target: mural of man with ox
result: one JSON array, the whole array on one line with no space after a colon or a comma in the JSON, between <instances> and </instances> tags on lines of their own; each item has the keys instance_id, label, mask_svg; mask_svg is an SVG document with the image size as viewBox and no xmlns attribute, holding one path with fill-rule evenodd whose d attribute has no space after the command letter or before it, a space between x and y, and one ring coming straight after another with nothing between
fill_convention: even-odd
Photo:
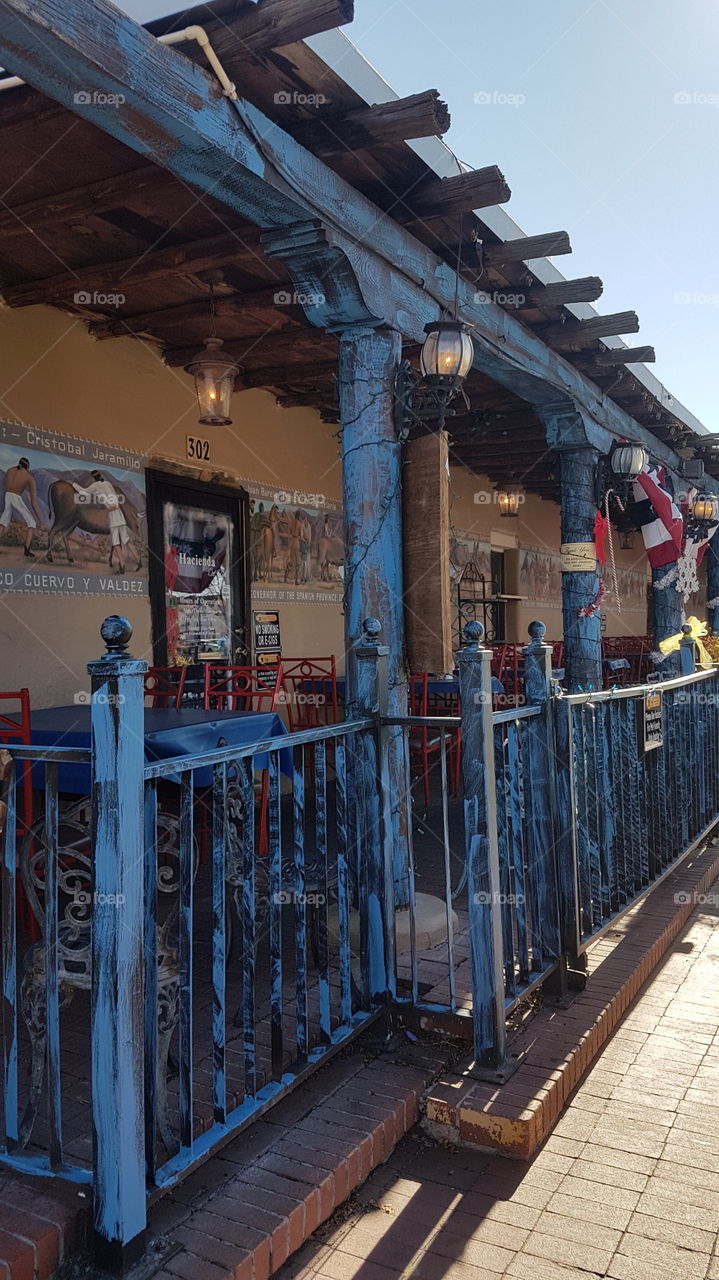
<instances>
[{"instance_id":1,"label":"mural of man with ox","mask_svg":"<svg viewBox=\"0 0 719 1280\"><path fill-rule=\"evenodd\" d=\"M0 522L0 536L4 534L13 517L26 525L23 535L25 557L33 558L34 554L31 550L33 531L36 527L45 528L37 501L37 491L35 481L30 471L29 459L21 457L16 465L8 468L5 478L5 500ZM26 496L29 500L32 511L27 507Z\"/></svg>"}]
</instances>

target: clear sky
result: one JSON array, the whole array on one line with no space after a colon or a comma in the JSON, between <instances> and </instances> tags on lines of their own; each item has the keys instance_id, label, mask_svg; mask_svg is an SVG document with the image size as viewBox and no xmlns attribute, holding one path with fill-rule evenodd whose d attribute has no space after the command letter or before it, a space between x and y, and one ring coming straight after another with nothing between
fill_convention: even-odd
<instances>
[{"instance_id":1,"label":"clear sky","mask_svg":"<svg viewBox=\"0 0 719 1280\"><path fill-rule=\"evenodd\" d=\"M711 0L486 0L355 0L356 20L343 30L401 95L436 87L451 109L452 128L445 138L462 160L474 167L499 164L513 192L507 211L530 235L565 228L570 234L574 254L556 260L564 275L600 275L606 287L597 307L604 312L637 310L642 329L626 341L654 345L658 356L652 371L712 430L719 432L719 276L717 243L719 183L719 4ZM161 0L120 0L139 21L178 10L178 4Z\"/></svg>"}]
</instances>

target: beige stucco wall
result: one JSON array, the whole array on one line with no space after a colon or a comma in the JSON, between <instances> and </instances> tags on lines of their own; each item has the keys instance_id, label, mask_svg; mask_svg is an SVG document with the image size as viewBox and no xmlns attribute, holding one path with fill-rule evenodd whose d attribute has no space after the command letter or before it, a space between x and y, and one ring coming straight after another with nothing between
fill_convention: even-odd
<instances>
[{"instance_id":1,"label":"beige stucco wall","mask_svg":"<svg viewBox=\"0 0 719 1280\"><path fill-rule=\"evenodd\" d=\"M325 423L310 409L279 409L271 393L249 390L234 396L232 428L199 428L192 381L182 372L165 367L153 346L128 338L99 342L91 339L83 321L47 307L0 311L0 417L142 453L160 470L164 461L186 464L186 434L210 435L213 448L207 474L223 473L223 482L250 480L281 490L298 490L341 498L341 471L334 427ZM117 601L95 596L0 594L0 646L3 688L29 686L35 705L61 705L88 686L86 662L103 652L97 629L105 616L118 609ZM342 618L338 595L330 605L286 603L278 590L284 653L288 655L342 653ZM121 607L134 625L133 654L152 660L148 597L123 600ZM272 607L265 598L257 607Z\"/></svg>"},{"instance_id":2,"label":"beige stucco wall","mask_svg":"<svg viewBox=\"0 0 719 1280\"><path fill-rule=\"evenodd\" d=\"M527 493L516 518L503 518L499 514L493 482L485 476L473 474L460 467L451 467L451 520L453 538L468 545L464 555L472 555L472 544L505 551L506 592L523 598L506 606L507 640L525 643L530 622L538 618L546 624L548 641L560 640L562 635L561 590L559 566L560 530L559 507L554 503ZM619 612L614 595L610 593L611 573L609 564L603 573L608 592L602 608L603 632L609 636L646 634L647 628L646 595L649 570L641 535L634 533L632 550L620 550L618 534L613 534L622 606Z\"/></svg>"}]
</instances>

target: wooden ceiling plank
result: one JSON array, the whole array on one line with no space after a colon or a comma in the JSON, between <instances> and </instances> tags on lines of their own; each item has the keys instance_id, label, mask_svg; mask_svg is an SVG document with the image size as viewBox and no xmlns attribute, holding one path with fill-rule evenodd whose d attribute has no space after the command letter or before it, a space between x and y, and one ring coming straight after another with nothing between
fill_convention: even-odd
<instances>
[{"instance_id":1,"label":"wooden ceiling plank","mask_svg":"<svg viewBox=\"0 0 719 1280\"><path fill-rule=\"evenodd\" d=\"M569 236L565 230L498 243L483 242L479 250L484 266L502 265L512 262L525 262L534 258L551 257L572 252Z\"/></svg>"},{"instance_id":2,"label":"wooden ceiling plank","mask_svg":"<svg viewBox=\"0 0 719 1280\"><path fill-rule=\"evenodd\" d=\"M304 122L292 131L297 140L304 146L323 157L405 141L409 139L437 136L446 132L450 126L449 110L435 89L386 102Z\"/></svg>"},{"instance_id":3,"label":"wooden ceiling plank","mask_svg":"<svg viewBox=\"0 0 719 1280\"><path fill-rule=\"evenodd\" d=\"M469 171L452 177L431 180L412 190L407 203L401 202L399 215L394 209L392 214L402 220L401 207L410 209L412 217L448 216L505 203L511 198L511 192L501 171L495 166L489 166L481 169Z\"/></svg>"},{"instance_id":4,"label":"wooden ceiling plank","mask_svg":"<svg viewBox=\"0 0 719 1280\"><path fill-rule=\"evenodd\" d=\"M639 319L634 311L599 316L589 319L568 321L564 324L555 324L547 326L541 330L541 335L544 340L560 347L579 347L584 343L603 336L621 335L627 333L633 333L639 330Z\"/></svg>"},{"instance_id":5,"label":"wooden ceiling plank","mask_svg":"<svg viewBox=\"0 0 719 1280\"><path fill-rule=\"evenodd\" d=\"M48 223L56 224L76 218L82 218L116 206L119 197L126 201L133 196L147 190L164 189L170 185L177 186L177 179L167 171L150 164L145 164L110 177L63 190L48 193L38 198L13 206L4 205L0 210L0 231L4 236L27 233L29 225L34 228Z\"/></svg>"},{"instance_id":6,"label":"wooden ceiling plank","mask_svg":"<svg viewBox=\"0 0 719 1280\"><path fill-rule=\"evenodd\" d=\"M603 283L599 277L583 277L544 285L538 284L531 286L524 291L508 289L506 291L511 297L517 295L521 300L516 304L521 307L537 307L541 308L565 305L571 303L584 302L588 303L596 301L603 293Z\"/></svg>"},{"instance_id":7,"label":"wooden ceiling plank","mask_svg":"<svg viewBox=\"0 0 719 1280\"><path fill-rule=\"evenodd\" d=\"M235 16L223 19L222 27L213 32L212 41L218 58L251 56L267 52L351 22L354 16L354 0L260 0L256 5L248 5Z\"/></svg>"},{"instance_id":8,"label":"wooden ceiling plank","mask_svg":"<svg viewBox=\"0 0 719 1280\"><path fill-rule=\"evenodd\" d=\"M100 340L142 333L162 326L179 324L209 316L209 293L194 300L177 305L91 323L90 334ZM217 317L221 318L279 306L289 313L290 308L285 299L293 295L280 284L249 291L238 292L215 298L214 309Z\"/></svg>"}]
</instances>

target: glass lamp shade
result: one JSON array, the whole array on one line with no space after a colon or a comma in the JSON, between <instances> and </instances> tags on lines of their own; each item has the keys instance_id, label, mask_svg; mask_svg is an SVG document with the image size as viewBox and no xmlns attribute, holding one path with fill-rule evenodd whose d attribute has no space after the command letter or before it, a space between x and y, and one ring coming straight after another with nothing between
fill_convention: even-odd
<instances>
[{"instance_id":1,"label":"glass lamp shade","mask_svg":"<svg viewBox=\"0 0 719 1280\"><path fill-rule=\"evenodd\" d=\"M696 520L704 522L710 522L717 518L719 510L719 505L716 498L710 495L700 495L695 498L692 509L692 514Z\"/></svg>"},{"instance_id":2,"label":"glass lamp shade","mask_svg":"<svg viewBox=\"0 0 719 1280\"><path fill-rule=\"evenodd\" d=\"M641 446L624 443L616 447L611 453L611 468L616 478L628 481L635 480L645 468L648 458L647 450Z\"/></svg>"},{"instance_id":3,"label":"glass lamp shade","mask_svg":"<svg viewBox=\"0 0 719 1280\"><path fill-rule=\"evenodd\" d=\"M196 393L200 412L199 423L205 425L231 425L232 420L229 414L231 396L234 388L234 381L238 371L238 363L222 350L222 339L215 337L208 337L205 341L205 350L199 353L185 369L194 377Z\"/></svg>"},{"instance_id":4,"label":"glass lamp shade","mask_svg":"<svg viewBox=\"0 0 719 1280\"><path fill-rule=\"evenodd\" d=\"M497 493L497 501L499 508L499 514L503 517L518 517L519 501L520 496L518 492L499 490Z\"/></svg>"},{"instance_id":5,"label":"glass lamp shade","mask_svg":"<svg viewBox=\"0 0 719 1280\"><path fill-rule=\"evenodd\" d=\"M474 353L470 326L458 321L438 321L425 326L426 337L420 355L420 366L422 375L427 385L458 389L471 367Z\"/></svg>"}]
</instances>

